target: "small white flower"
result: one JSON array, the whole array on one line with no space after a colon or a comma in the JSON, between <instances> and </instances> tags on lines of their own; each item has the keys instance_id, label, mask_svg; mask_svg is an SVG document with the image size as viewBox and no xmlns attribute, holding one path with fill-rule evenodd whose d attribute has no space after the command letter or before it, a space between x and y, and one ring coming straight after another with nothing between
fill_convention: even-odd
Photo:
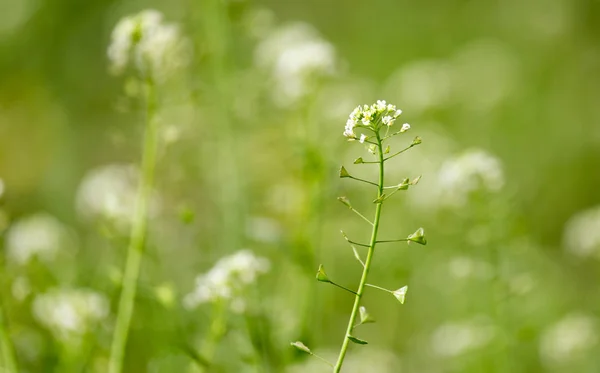
<instances>
[{"instance_id":1,"label":"small white flower","mask_svg":"<svg viewBox=\"0 0 600 373\"><path fill-rule=\"evenodd\" d=\"M130 62L140 73L147 74L160 81L164 80L166 76L189 62L190 42L182 37L177 26L163 23L163 14L155 10L145 10L137 14L123 18L116 25L111 36L111 43L108 48L107 53L113 73L121 74Z\"/></svg>"},{"instance_id":2,"label":"small white flower","mask_svg":"<svg viewBox=\"0 0 600 373\"><path fill-rule=\"evenodd\" d=\"M255 51L255 64L269 72L274 85L273 94L273 99L278 106L285 107L292 106L311 92L311 88L321 79L334 75L336 70L337 60L335 49L333 45L324 39L320 35L311 25L303 23L294 23L284 25L272 31L257 47Z\"/></svg>"},{"instance_id":3,"label":"small white flower","mask_svg":"<svg viewBox=\"0 0 600 373\"><path fill-rule=\"evenodd\" d=\"M60 339L67 339L82 336L91 330L94 325L104 319L108 315L109 309L109 304L107 299L102 295L92 291L84 289L53 289L46 293L36 296L33 303L33 313L35 318L43 325L52 331L55 336Z\"/></svg>"},{"instance_id":4,"label":"small white flower","mask_svg":"<svg viewBox=\"0 0 600 373\"><path fill-rule=\"evenodd\" d=\"M90 170L84 177L78 189L76 196L77 209L81 216L90 220L101 219L109 221L121 230L127 230L133 218L138 185L140 180L139 170L134 165L110 164ZM153 194L150 205L150 215L155 217L159 209L159 202L157 194Z\"/></svg>"},{"instance_id":5,"label":"small white flower","mask_svg":"<svg viewBox=\"0 0 600 373\"><path fill-rule=\"evenodd\" d=\"M360 143L364 143L367 138L368 137L364 134L361 134L359 141Z\"/></svg>"},{"instance_id":6,"label":"small white flower","mask_svg":"<svg viewBox=\"0 0 600 373\"><path fill-rule=\"evenodd\" d=\"M387 105L385 100L378 100L377 102L373 107L376 111L380 113L386 110L387 109Z\"/></svg>"},{"instance_id":7,"label":"small white flower","mask_svg":"<svg viewBox=\"0 0 600 373\"><path fill-rule=\"evenodd\" d=\"M398 109L399 110L396 110L394 114L394 118L396 118L402 114L402 110Z\"/></svg>"},{"instance_id":8,"label":"small white flower","mask_svg":"<svg viewBox=\"0 0 600 373\"><path fill-rule=\"evenodd\" d=\"M45 213L37 213L37 214L24 218L16 222L9 230L6 237L6 248L9 261L19 264L26 264L31 258L36 257L44 261L50 261L55 258L60 251L71 244L71 235L69 229L65 226L53 216Z\"/></svg>"},{"instance_id":9,"label":"small white flower","mask_svg":"<svg viewBox=\"0 0 600 373\"><path fill-rule=\"evenodd\" d=\"M384 116L386 117L383 117L382 121L385 125L390 126L392 125L395 119L393 117L389 116Z\"/></svg>"},{"instance_id":10,"label":"small white flower","mask_svg":"<svg viewBox=\"0 0 600 373\"><path fill-rule=\"evenodd\" d=\"M411 128L410 124L406 123L404 123L400 131L401 132L405 132Z\"/></svg>"},{"instance_id":11,"label":"small white flower","mask_svg":"<svg viewBox=\"0 0 600 373\"><path fill-rule=\"evenodd\" d=\"M196 287L194 291L185 296L183 301L186 308L192 309L203 303L208 303L220 300L228 300L234 311L241 309L240 305L245 304L242 295L245 288L255 282L259 274L263 274L269 271L270 267L270 262L265 258L255 256L250 250L242 250L230 256L222 258L206 273L201 275L196 278Z\"/></svg>"},{"instance_id":12,"label":"small white flower","mask_svg":"<svg viewBox=\"0 0 600 373\"><path fill-rule=\"evenodd\" d=\"M470 195L475 191L496 192L500 191L504 185L505 180L501 161L495 157L482 150L473 149L467 151L460 155L445 161L442 165L438 173L440 200L443 204L449 205L460 206L466 204Z\"/></svg>"}]
</instances>

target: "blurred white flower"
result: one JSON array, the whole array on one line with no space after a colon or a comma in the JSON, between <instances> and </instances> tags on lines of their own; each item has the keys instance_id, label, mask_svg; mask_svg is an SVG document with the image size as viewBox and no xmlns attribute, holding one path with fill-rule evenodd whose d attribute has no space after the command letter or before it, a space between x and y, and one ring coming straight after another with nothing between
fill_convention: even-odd
<instances>
[{"instance_id":1,"label":"blurred white flower","mask_svg":"<svg viewBox=\"0 0 600 373\"><path fill-rule=\"evenodd\" d=\"M555 324L547 328L542 334L540 340L540 355L542 362L550 366L557 364L569 363L576 360L581 357L598 343L598 324L596 319L582 314L571 314L566 316Z\"/></svg>"},{"instance_id":2,"label":"blurred white flower","mask_svg":"<svg viewBox=\"0 0 600 373\"><path fill-rule=\"evenodd\" d=\"M274 102L282 107L292 106L309 93L311 85L317 78L334 75L336 66L336 55L333 45L321 38L317 31L310 25L303 23L293 23L281 27L275 30L258 45L255 51L255 64L259 67L269 71L274 84L273 97Z\"/></svg>"},{"instance_id":3,"label":"blurred white flower","mask_svg":"<svg viewBox=\"0 0 600 373\"><path fill-rule=\"evenodd\" d=\"M270 262L265 258L255 256L251 250L241 250L232 255L220 259L208 272L197 277L195 288L192 292L185 296L183 301L186 308L191 309L196 307L200 304L214 302L220 300L228 300L233 311L238 312L243 312L245 305L243 293L247 287L257 280L258 275L263 274L268 272L270 268Z\"/></svg>"},{"instance_id":4,"label":"blurred white flower","mask_svg":"<svg viewBox=\"0 0 600 373\"><path fill-rule=\"evenodd\" d=\"M476 318L471 320L444 324L438 327L433 333L431 339L431 345L434 353L442 357L455 357L485 346L492 340L495 334L495 328L485 319Z\"/></svg>"},{"instance_id":5,"label":"blurred white flower","mask_svg":"<svg viewBox=\"0 0 600 373\"><path fill-rule=\"evenodd\" d=\"M6 247L8 260L20 264L25 264L35 256L44 261L50 261L56 257L59 251L72 248L72 232L56 218L46 213L38 213L34 215L20 219L9 228L6 237Z\"/></svg>"},{"instance_id":6,"label":"blurred white flower","mask_svg":"<svg viewBox=\"0 0 600 373\"><path fill-rule=\"evenodd\" d=\"M445 162L442 166L438 174L438 187L440 195L439 203L442 203L457 206L461 206L467 203L469 195L473 192L479 191L496 192L502 189L505 182L501 161L483 150L471 149L456 157Z\"/></svg>"},{"instance_id":7,"label":"blurred white flower","mask_svg":"<svg viewBox=\"0 0 600 373\"><path fill-rule=\"evenodd\" d=\"M600 259L600 206L594 207L577 213L569 219L565 225L563 235L563 245L565 249L572 254L581 258L590 257L595 257Z\"/></svg>"},{"instance_id":8,"label":"blurred white flower","mask_svg":"<svg viewBox=\"0 0 600 373\"><path fill-rule=\"evenodd\" d=\"M139 170L132 165L110 164L89 171L84 177L77 191L76 200L77 210L84 218L93 219L104 219L114 223L116 227L125 230L130 226L134 213L137 196L137 188L140 179ZM160 203L157 195L153 194L150 203L149 213L151 217L158 213Z\"/></svg>"},{"instance_id":9,"label":"blurred white flower","mask_svg":"<svg viewBox=\"0 0 600 373\"><path fill-rule=\"evenodd\" d=\"M125 17L119 21L112 32L111 41L107 51L108 57L111 63L111 70L116 74L121 74L128 65L133 65L138 71L159 81L163 80L170 74L178 69L187 65L190 59L191 45L188 40L182 37L177 26L163 23L163 14L155 10L145 10L137 14Z\"/></svg>"},{"instance_id":10,"label":"blurred white flower","mask_svg":"<svg viewBox=\"0 0 600 373\"><path fill-rule=\"evenodd\" d=\"M106 318L109 312L109 302L103 295L87 289L53 289L45 293L35 297L33 304L33 314L37 321L50 330L56 338L64 340L73 337L82 336L88 332L99 322Z\"/></svg>"}]
</instances>

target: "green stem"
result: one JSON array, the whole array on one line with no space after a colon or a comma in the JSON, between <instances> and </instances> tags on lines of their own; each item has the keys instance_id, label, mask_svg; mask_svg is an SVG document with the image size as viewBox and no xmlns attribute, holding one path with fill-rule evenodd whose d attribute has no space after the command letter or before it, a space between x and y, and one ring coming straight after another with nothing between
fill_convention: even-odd
<instances>
[{"instance_id":1,"label":"green stem","mask_svg":"<svg viewBox=\"0 0 600 373\"><path fill-rule=\"evenodd\" d=\"M135 212L132 223L130 243L128 248L127 259L122 285L122 290L119 302L118 313L111 348L108 373L122 373L126 344L133 311L141 262L147 233L148 216L148 207L153 187L158 138L158 126L155 120L156 105L155 88L152 80L147 78L146 95L146 123L142 164L142 178L138 190Z\"/></svg>"},{"instance_id":2,"label":"green stem","mask_svg":"<svg viewBox=\"0 0 600 373\"><path fill-rule=\"evenodd\" d=\"M3 310L0 306L0 344L2 360L2 367L6 373L18 373L16 359L14 355L14 350L9 337L6 327L5 319Z\"/></svg>"},{"instance_id":3,"label":"green stem","mask_svg":"<svg viewBox=\"0 0 600 373\"><path fill-rule=\"evenodd\" d=\"M376 244L382 206L382 202L378 202L376 206L374 221L373 226L370 243L362 275L356 295L352 311L349 320L343 343L336 363L333 369L333 373L339 373L342 367L347 351L350 340L349 337L352 333L357 315L358 315L360 303L371 265ZM379 160L379 173L378 194L378 198L382 197L384 184L384 168L382 142L379 133L376 132Z\"/></svg>"}]
</instances>

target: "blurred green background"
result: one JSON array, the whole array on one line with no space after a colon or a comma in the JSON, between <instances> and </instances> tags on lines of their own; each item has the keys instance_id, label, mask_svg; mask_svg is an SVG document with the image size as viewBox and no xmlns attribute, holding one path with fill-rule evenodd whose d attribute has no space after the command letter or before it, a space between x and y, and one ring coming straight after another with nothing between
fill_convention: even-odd
<instances>
[{"instance_id":1,"label":"blurred green background","mask_svg":"<svg viewBox=\"0 0 600 373\"><path fill-rule=\"evenodd\" d=\"M327 359L335 360L354 299L349 294L313 279L321 262L334 281L355 289L362 270L338 230L366 242L371 229L335 199L343 194L368 216L372 215L373 188L337 178L339 165L367 179L377 175L368 165L351 165L354 158L370 156L363 145L346 142L342 134L346 118L355 106L384 99L405 111L401 118L413 126L409 132L392 140L392 152L409 144L416 134L424 143L389 164L390 185L422 174L421 183L385 202L381 238L398 238L425 227L428 246L378 246L369 282L392 289L410 286L404 306L388 294L369 288L363 303L377 322L356 329L368 346L351 345L344 372L600 372L599 274L600 244L600 3L592 0L472 1L315 0L293 1L207 0L198 1L0 0L0 247L2 251L1 291L3 346L13 347L20 372L106 372L141 156L144 109L139 83L131 73L112 75L107 54L113 28L121 18L150 8L162 12L166 23L177 25L191 52L184 67L157 88L161 139L147 244L126 357L125 372L327 372L327 365L290 347L289 342L300 340ZM240 299L190 304L196 277L210 270L218 260L246 249L263 260L260 273L237 291Z\"/></svg>"}]
</instances>

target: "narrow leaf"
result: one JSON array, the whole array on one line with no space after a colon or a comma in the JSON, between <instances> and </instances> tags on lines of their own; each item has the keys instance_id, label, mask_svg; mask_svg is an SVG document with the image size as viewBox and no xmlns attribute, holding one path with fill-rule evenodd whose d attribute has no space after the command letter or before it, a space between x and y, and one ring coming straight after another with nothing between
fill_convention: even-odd
<instances>
[{"instance_id":1,"label":"narrow leaf","mask_svg":"<svg viewBox=\"0 0 600 373\"><path fill-rule=\"evenodd\" d=\"M350 335L348 335L347 338L354 343L362 345L364 345L368 344L368 342L364 340L358 338Z\"/></svg>"}]
</instances>

